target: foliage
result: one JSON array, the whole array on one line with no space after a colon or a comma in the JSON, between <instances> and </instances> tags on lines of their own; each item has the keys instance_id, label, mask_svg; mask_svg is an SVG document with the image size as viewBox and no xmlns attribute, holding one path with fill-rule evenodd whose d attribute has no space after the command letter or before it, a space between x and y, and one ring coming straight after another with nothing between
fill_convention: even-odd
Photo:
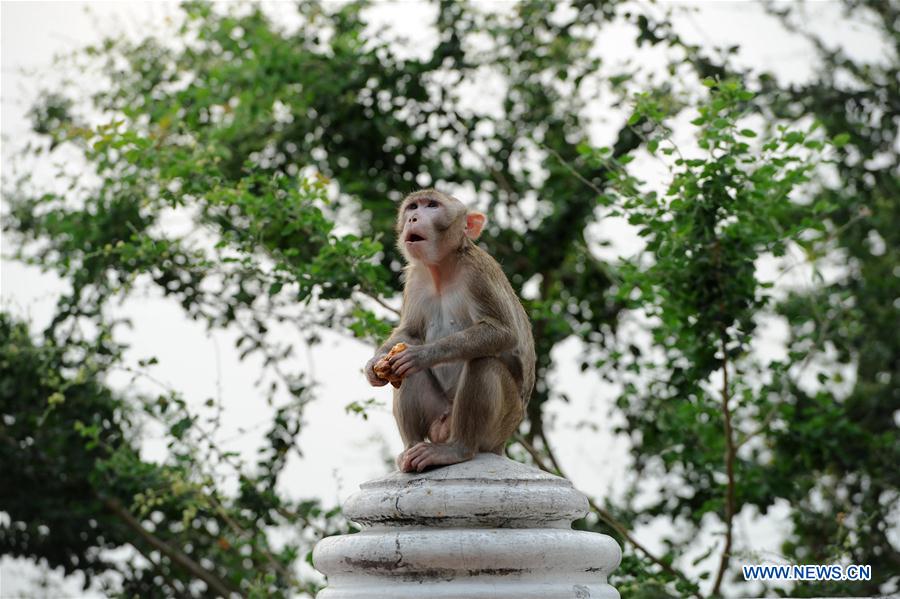
<instances>
[{"instance_id":1,"label":"foliage","mask_svg":"<svg viewBox=\"0 0 900 599\"><path fill-rule=\"evenodd\" d=\"M759 317L771 309L773 283L760 280L757 263L763 255L783 256L789 242L802 243L805 236L826 231L822 218L832 207L825 202L803 203L803 192L828 144L814 136L818 123L803 131L780 125L774 134L751 144L759 133L741 123L755 96L734 80L703 82L712 92L690 124L696 126L696 150L682 150L672 142L672 131L664 124L665 110L646 93L636 97L633 121L644 119L657 125L646 148L671 158L671 179L663 193L642 190L644 183L625 171L631 155L618 160L613 181L615 214L625 214L647 243L642 262L621 265L618 293L623 302L649 320L653 350L635 351L633 361L620 373L624 391L616 401L628 421L621 431L632 435L638 474L663 478L679 492L662 496L643 510L642 517L665 515L683 521L679 534L665 540L672 558L687 548L684 526L695 536L708 514L720 517L724 526L724 546L716 539L703 555L722 551L711 593L718 594L733 553L733 520L746 504L767 511L779 497L796 500L794 487L774 474L771 453L756 437L767 432L765 425L781 407L782 390L791 383L786 363L761 357L751 351ZM607 162L608 148L582 150L599 162ZM710 578L711 571L701 572L700 579Z\"/></svg>"},{"instance_id":2,"label":"foliage","mask_svg":"<svg viewBox=\"0 0 900 599\"><path fill-rule=\"evenodd\" d=\"M5 413L0 429L0 450L6 483L0 493L0 503L13 520L0 529L0 547L3 553L41 558L67 572L82 571L88 585L93 576L115 567L125 576L120 587L106 590L126 596L181 595L207 589L210 594L225 594L238 589L245 595L269 596L288 586L301 586L286 566L296 560L309 539L288 542L276 550L270 543L269 530L301 524L314 538L345 531L333 514L325 514L317 501L293 501L279 496L274 487L286 447L278 440L295 436L296 415L279 413L270 433L271 447L262 452L255 471L234 464L240 483L240 493L231 497L222 492L212 466L218 462L235 463L236 456L216 455L217 449L204 441L207 427L188 411L184 401L175 392L152 397L119 397L102 384L102 376L121 356L121 350L103 334L98 345L34 345L25 325L0 314L0 401ZM143 460L135 442L147 417L167 427L171 457L161 465ZM130 545L143 557L122 568L100 550ZM313 592L316 587L305 582L301 587Z\"/></svg>"},{"instance_id":3,"label":"foliage","mask_svg":"<svg viewBox=\"0 0 900 599\"><path fill-rule=\"evenodd\" d=\"M623 384L619 402L637 471L674 489L649 505L639 488L595 510L580 526L613 534L627 547L615 584L635 597L716 593L742 547L713 546L717 576L702 583L682 573L703 524L728 532L740 509L789 502L793 526L784 553L789 560L825 562L841 557L873 565L876 581L804 586L795 593L873 593L888 579L899 556L885 532L896 509L897 411L897 247L896 62L861 64L819 42L823 71L806 86L784 86L765 74L736 71L727 52L714 59L682 40L670 20L655 20L627 5L576 1L566 5L529 0L501 13L462 3L436 2L434 47L414 49L366 26L366 3L299 3L300 27L287 31L259 7L186 2L177 40L114 38L72 58L66 69L103 73L107 83L84 103L54 89L32 110L33 127L46 144L26 151L40 160L64 147L80 152L98 177L95 181L58 173L68 189L53 192L25 177L5 186L4 230L15 238L18 259L54 271L71 284L50 326L38 336L8 315L2 315L2 463L13 464L0 506L12 522L0 527L4 553L34 557L95 575L111 569L126 576L120 595L210 596L231 588L245 595L297 595L315 590L296 570L317 537L349 529L336 510L284 496L277 487L287 454L296 451L303 407L314 398L313 382L284 368L294 348L275 344L268 333L275 325L293 325L309 345L326 329L369 340L381 339L390 328L401 263L390 236L396 199L418 186L434 185L467 194L490 216L485 243L527 301L539 354L538 383L518 445L557 468L543 421L548 399L562 396L548 382L554 346L575 335L584 347L584 366ZM122 358L106 305L152 284L210 328L236 327L241 358L259 353L275 378L265 390L276 414L256 464L217 448L214 418L192 413L175 389L155 397L118 396L104 385L104 373ZM840 278L783 297L758 274L759 259L800 246L813 266L847 256ZM593 42L617 26L630 30L639 49L666 49L671 77L663 81L597 58ZM647 250L634 260L605 265L586 230L609 214L624 214L645 238ZM761 317L779 313L793 331L786 359L764 361L752 351ZM627 102L630 90L641 91L604 149L590 138L592 107ZM627 532L654 517L687 526L657 557ZM668 188L655 192L628 172L639 149L661 157L671 168ZM697 111L698 150L674 147L668 124L686 107ZM163 463L141 459L139 439L147 426L162 426L171 447ZM895 31L892 7L848 2L848 16L877 16L884 32ZM617 333L636 314L649 321L652 348ZM107 562L101 550L130 544L147 559L127 564ZM810 178L821 154L831 160L838 180L827 187ZM857 372L847 395L839 390L840 369L822 359L832 356ZM495 84L497 103L471 106L471 91ZM164 225L174 217L192 225L181 235ZM709 99L690 95L700 80L711 86ZM813 368L823 377L813 391L803 378ZM346 410L364 415L370 403L352 402ZM283 543L285 526L303 533ZM790 25L796 10L775 14ZM743 122L765 116L764 127ZM223 490L236 478L237 493Z\"/></svg>"},{"instance_id":4,"label":"foliage","mask_svg":"<svg viewBox=\"0 0 900 599\"><path fill-rule=\"evenodd\" d=\"M897 25L900 13L895 5L877 2L848 3L845 11L867 8L877 30L884 31L889 45L884 60L869 64L851 59L845 50L830 50L824 40L810 33L802 33L818 51L823 62L816 80L779 92L769 89L768 115L775 119L790 118L805 112L821 122L826 133L842 143L836 163L840 184L822 188L814 201L833 204L817 258L827 267L837 261L844 265L837 277L827 279L817 271L819 285L794 291L778 307L792 327L789 354L804 367L813 364L818 384L811 388L792 384L786 391L772 439L775 482L794 486L793 536L783 549L790 560L809 562L828 561L841 554L856 563L868 563L877 572L896 573L900 552L888 533L896 524L900 476L896 467L900 453L897 430L900 393L898 361L900 338L895 333L900 297L898 220L900 216L900 168L896 142L900 125ZM875 584L828 583L805 585L797 590L805 596L877 593ZM799 32L796 15L785 12L779 14L788 29Z\"/></svg>"}]
</instances>

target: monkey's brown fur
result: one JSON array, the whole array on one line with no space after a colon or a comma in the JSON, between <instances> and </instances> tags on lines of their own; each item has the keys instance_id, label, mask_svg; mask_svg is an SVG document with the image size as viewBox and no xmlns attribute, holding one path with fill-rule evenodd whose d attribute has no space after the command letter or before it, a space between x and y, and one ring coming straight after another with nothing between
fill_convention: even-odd
<instances>
[{"instance_id":1,"label":"monkey's brown fur","mask_svg":"<svg viewBox=\"0 0 900 599\"><path fill-rule=\"evenodd\" d=\"M398 458L398 467L407 471L468 460L478 451L500 452L521 421L534 384L535 353L530 323L520 302L498 263L475 243L484 222L484 215L469 212L459 200L432 189L410 194L401 204L398 216L398 245L408 259L400 323L367 365L366 372L372 385L384 385L372 368L398 342L408 343L408 348L389 359L394 373L404 378L400 387L394 390L394 413L406 449Z\"/></svg>"}]
</instances>

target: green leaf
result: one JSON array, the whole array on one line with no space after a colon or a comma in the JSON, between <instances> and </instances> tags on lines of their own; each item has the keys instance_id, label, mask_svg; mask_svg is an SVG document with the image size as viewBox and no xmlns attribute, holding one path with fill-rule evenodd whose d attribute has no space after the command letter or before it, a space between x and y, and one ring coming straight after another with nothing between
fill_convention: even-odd
<instances>
[{"instance_id":1,"label":"green leaf","mask_svg":"<svg viewBox=\"0 0 900 599\"><path fill-rule=\"evenodd\" d=\"M177 421L170 429L170 434L176 439L182 439L185 432L189 429L192 424L192 419L186 416Z\"/></svg>"},{"instance_id":2,"label":"green leaf","mask_svg":"<svg viewBox=\"0 0 900 599\"><path fill-rule=\"evenodd\" d=\"M846 145L850 140L850 133L842 133L837 135L832 139L832 143L836 148L840 148Z\"/></svg>"}]
</instances>

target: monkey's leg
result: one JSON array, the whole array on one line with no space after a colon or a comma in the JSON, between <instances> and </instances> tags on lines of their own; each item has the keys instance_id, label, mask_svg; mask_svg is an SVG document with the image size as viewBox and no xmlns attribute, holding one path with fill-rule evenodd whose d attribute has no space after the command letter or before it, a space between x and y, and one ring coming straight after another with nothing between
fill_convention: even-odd
<instances>
[{"instance_id":1,"label":"monkey's leg","mask_svg":"<svg viewBox=\"0 0 900 599\"><path fill-rule=\"evenodd\" d=\"M397 458L397 466L404 471L404 457L408 450L419 442L423 442L432 429L433 423L439 422L441 418L450 408L450 402L431 370L424 370L404 378L399 388L394 389L393 411L404 445L404 451Z\"/></svg>"},{"instance_id":2,"label":"monkey's leg","mask_svg":"<svg viewBox=\"0 0 900 599\"><path fill-rule=\"evenodd\" d=\"M420 442L405 453L411 467L419 472L430 466L452 464L471 459L477 451L501 452L506 441L521 421L524 415L518 388L507 367L498 358L486 357L470 360L463 369L457 392L453 402L450 424L450 439L445 443L430 443Z\"/></svg>"}]
</instances>

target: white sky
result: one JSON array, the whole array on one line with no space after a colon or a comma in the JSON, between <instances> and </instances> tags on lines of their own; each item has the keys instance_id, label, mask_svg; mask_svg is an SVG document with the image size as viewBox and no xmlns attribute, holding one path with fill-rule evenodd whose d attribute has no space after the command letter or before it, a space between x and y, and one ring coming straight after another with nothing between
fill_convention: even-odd
<instances>
[{"instance_id":1,"label":"white sky","mask_svg":"<svg viewBox=\"0 0 900 599\"><path fill-rule=\"evenodd\" d=\"M314 375L319 384L316 401L307 407L304 419L310 425L299 436L305 459L292 459L283 479L284 489L294 497L319 496L327 505L344 499L363 482L386 472L385 459L400 451L400 443L388 407L390 391L368 387L360 370L374 348L328 333L313 356L305 355L298 343L298 364L314 363ZM128 364L135 367L138 359L156 355L161 362L151 371L155 377L176 389L198 410L206 398L221 395L228 449L239 451L251 462L272 412L254 385L262 360L255 358L239 363L234 346L237 335L233 330L208 336L201 325L186 318L179 306L155 291L136 295L115 312L132 317L136 328L118 332L132 347L126 355ZM177 15L176 4L167 2L2 2L2 79L0 85L3 177L8 177L14 154L30 139L25 112L40 92L60 78L50 68L53 55L70 53L117 30L136 37L166 25L167 17ZM556 400L546 407L558 456L577 487L599 498L623 491L626 472L627 445L612 436L605 415L614 391L593 375L579 373L576 342L566 342L556 349L557 368L550 380L572 398L569 405ZM785 79L800 80L811 74L810 46L796 37L786 35L754 2L695 2L698 12L677 19L677 29L687 39L704 45L741 44L740 63L766 67ZM63 284L53 275L8 260L12 249L4 238L0 266L1 309L32 319L35 332L48 323ZM49 576L53 591L40 591L34 582L41 572L25 560L0 559L0 596L81 596L76 576L63 581L57 573ZM878 43L869 32L849 27L832 2L814 3L816 27L860 57L878 58ZM764 519L754 519L747 509L740 518L736 536L742 547L765 551L778 549L785 511L782 505ZM417 2L390 2L377 5L373 16L414 40L421 40L432 9ZM613 241L609 257L634 252L633 238L617 220L602 222L594 232ZM386 406L372 412L368 421L344 412L347 403L374 397ZM147 458L164 456L164 438L152 432L143 445ZM642 542L658 551L658 523L633 531ZM109 383L124 390L130 381L129 373L117 373ZM586 417L599 424L598 431L575 428ZM623 58L615 40L609 41L609 60ZM281 340L296 339L296 330L280 330ZM161 389L141 380L136 386L151 393ZM38 176L49 177L54 170L36 166ZM88 4L95 17L84 10Z\"/></svg>"}]
</instances>

